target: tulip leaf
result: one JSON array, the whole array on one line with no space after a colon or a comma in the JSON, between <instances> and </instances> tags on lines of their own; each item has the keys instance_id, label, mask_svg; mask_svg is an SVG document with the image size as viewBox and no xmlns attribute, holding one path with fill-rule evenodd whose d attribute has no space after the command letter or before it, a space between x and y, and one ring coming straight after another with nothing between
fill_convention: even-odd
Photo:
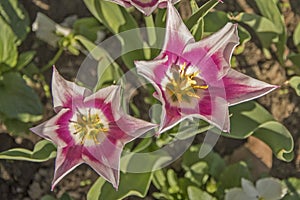
<instances>
[{"instance_id":1,"label":"tulip leaf","mask_svg":"<svg viewBox=\"0 0 300 200\"><path fill-rule=\"evenodd\" d=\"M266 143L272 150L278 159L286 161L290 161L293 159L294 155L293 151L294 145L293 139L289 131L283 125L278 122L274 121L270 121L260 125L254 132L253 135L254 136Z\"/></svg>"},{"instance_id":2,"label":"tulip leaf","mask_svg":"<svg viewBox=\"0 0 300 200\"><path fill-rule=\"evenodd\" d=\"M2 18L11 28L11 29L16 37L16 42L18 46L26 37L30 30L29 26L30 22L29 17L26 11L23 7L19 2L20 1L12 0L4 0L0 1L0 18ZM1 24L1 28L2 30L2 26Z\"/></svg>"},{"instance_id":3,"label":"tulip leaf","mask_svg":"<svg viewBox=\"0 0 300 200\"><path fill-rule=\"evenodd\" d=\"M280 62L283 64L283 59L284 59L283 55L285 50L285 47L287 39L287 35L284 21L279 9L275 2L276 1L268 0L255 0L256 3L259 9L261 14L268 19L273 22L277 29L279 33L278 37L279 37L277 41L276 42L277 52L276 52L278 56Z\"/></svg>"},{"instance_id":4,"label":"tulip leaf","mask_svg":"<svg viewBox=\"0 0 300 200\"><path fill-rule=\"evenodd\" d=\"M252 101L237 105L230 108L230 112L232 116L230 122L231 120L231 129L230 133L222 133L223 136L239 139L243 139L248 137L252 135L258 138L263 141L268 145L269 145L273 152L277 157L279 159L286 161L290 161L293 156L293 149L294 145L293 143L293 139L289 131L281 124L275 121L274 120L271 114L256 102Z\"/></svg>"},{"instance_id":5,"label":"tulip leaf","mask_svg":"<svg viewBox=\"0 0 300 200\"><path fill-rule=\"evenodd\" d=\"M84 2L92 14L103 24L111 31L114 33L120 33L120 32L136 28L138 28L137 22L135 20L126 10L125 8L121 7L114 3L106 1L100 0L84 0Z\"/></svg>"},{"instance_id":6,"label":"tulip leaf","mask_svg":"<svg viewBox=\"0 0 300 200\"><path fill-rule=\"evenodd\" d=\"M296 76L292 77L289 81L291 87L295 90L297 95L300 96L300 76Z\"/></svg>"},{"instance_id":7,"label":"tulip leaf","mask_svg":"<svg viewBox=\"0 0 300 200\"><path fill-rule=\"evenodd\" d=\"M294 69L293 69L296 74L300 74L300 53L296 54L295 53L291 53L288 57L288 59L290 59L294 65Z\"/></svg>"},{"instance_id":8,"label":"tulip leaf","mask_svg":"<svg viewBox=\"0 0 300 200\"><path fill-rule=\"evenodd\" d=\"M53 158L56 156L56 148L52 142L46 140L42 140L35 144L33 151L27 150L29 149L20 148L16 148L5 151L0 153L0 159L20 160L26 161L37 162L43 162Z\"/></svg>"},{"instance_id":9,"label":"tulip leaf","mask_svg":"<svg viewBox=\"0 0 300 200\"><path fill-rule=\"evenodd\" d=\"M104 27L102 26L101 25L98 20L93 17L87 17L85 18L77 19L73 26L75 34L82 35L88 39L92 41L96 41L97 37L97 33L103 31Z\"/></svg>"},{"instance_id":10,"label":"tulip leaf","mask_svg":"<svg viewBox=\"0 0 300 200\"><path fill-rule=\"evenodd\" d=\"M4 119L3 122L5 124L6 128L10 134L14 135L21 135L25 133L29 133L29 129L32 125L33 124L23 122L19 120L15 119Z\"/></svg>"},{"instance_id":11,"label":"tulip leaf","mask_svg":"<svg viewBox=\"0 0 300 200\"><path fill-rule=\"evenodd\" d=\"M119 34L117 38L119 39L122 46L122 50L121 55L124 62L128 68L134 67L134 60L144 60L143 44L143 40L138 28L138 25L133 16L128 13L125 8L121 7L114 3L108 1L98 0L84 0L86 5L94 16L105 26L113 33L116 34L126 31L130 31L128 34L124 33L123 34Z\"/></svg>"},{"instance_id":12,"label":"tulip leaf","mask_svg":"<svg viewBox=\"0 0 300 200\"><path fill-rule=\"evenodd\" d=\"M220 186L222 186L217 189L226 189L236 187L240 187L241 185L241 179L244 178L249 180L250 178L250 172L246 163L244 162L239 162L234 164L233 164L226 167L224 171L221 173L219 181Z\"/></svg>"},{"instance_id":13,"label":"tulip leaf","mask_svg":"<svg viewBox=\"0 0 300 200\"><path fill-rule=\"evenodd\" d=\"M195 12L193 14L185 23L188 29L192 29L194 25L199 26L198 22L199 23L201 23L202 19L208 14L210 10L216 6L219 2L218 0L210 0L202 6Z\"/></svg>"},{"instance_id":14,"label":"tulip leaf","mask_svg":"<svg viewBox=\"0 0 300 200\"><path fill-rule=\"evenodd\" d=\"M187 186L188 199L191 200L216 200L216 198L212 196L208 193L194 186L189 186L188 188Z\"/></svg>"},{"instance_id":15,"label":"tulip leaf","mask_svg":"<svg viewBox=\"0 0 300 200\"><path fill-rule=\"evenodd\" d=\"M238 139L244 139L251 135L256 128L260 125L266 122L274 120L271 114L265 109L260 105L254 101L248 101L250 102L243 103L230 107L230 114L232 115L230 119L231 123L231 128L230 133L223 133L222 135L224 136L233 138Z\"/></svg>"},{"instance_id":16,"label":"tulip leaf","mask_svg":"<svg viewBox=\"0 0 300 200\"><path fill-rule=\"evenodd\" d=\"M0 47L0 75L4 70L3 66L7 66L4 68L9 69L10 67L14 67L17 63L18 55L17 47L15 43L16 38L12 30L11 29L0 16L0 25L1 29L0 34L0 42L1 40Z\"/></svg>"},{"instance_id":17,"label":"tulip leaf","mask_svg":"<svg viewBox=\"0 0 300 200\"><path fill-rule=\"evenodd\" d=\"M192 146L184 153L182 162L182 166L186 171L188 170L199 161L207 163L209 168L208 171L209 175L211 175L216 178L218 178L221 172L224 170L225 166L225 162L220 156L220 155L212 151L208 153L205 157L200 159L199 156L200 146L201 148L204 147L205 149L206 145L204 144L201 145L196 145Z\"/></svg>"},{"instance_id":18,"label":"tulip leaf","mask_svg":"<svg viewBox=\"0 0 300 200\"><path fill-rule=\"evenodd\" d=\"M229 21L227 14L227 13L220 11L215 11L217 12L212 12L208 13L204 19L204 30L206 34L210 34L215 32L222 28L222 27L226 25Z\"/></svg>"},{"instance_id":19,"label":"tulip leaf","mask_svg":"<svg viewBox=\"0 0 300 200\"><path fill-rule=\"evenodd\" d=\"M18 119L24 122L34 122L40 120L42 113L42 108L43 108L38 96L32 88L28 86L21 76L21 75L15 72L4 73L0 78L0 111L4 116L5 118L14 119Z\"/></svg>"},{"instance_id":20,"label":"tulip leaf","mask_svg":"<svg viewBox=\"0 0 300 200\"><path fill-rule=\"evenodd\" d=\"M103 87L107 85L111 85L113 83L118 81L122 75L122 71L120 70L119 66L110 56L107 51L99 46L97 46L89 40L82 36L78 35L79 36L75 36L75 39L79 40L92 56L98 63L97 72L98 79L96 85L95 87L94 85L94 91L96 91Z\"/></svg>"},{"instance_id":21,"label":"tulip leaf","mask_svg":"<svg viewBox=\"0 0 300 200\"><path fill-rule=\"evenodd\" d=\"M22 69L32 61L36 53L35 51L26 51L28 52L24 52L19 55L18 61L16 66L14 67L18 70L21 70Z\"/></svg>"},{"instance_id":22,"label":"tulip leaf","mask_svg":"<svg viewBox=\"0 0 300 200\"><path fill-rule=\"evenodd\" d=\"M278 41L278 36L281 32L282 31L277 29L277 28L272 21L265 17L255 14L243 13L244 12L240 13L236 16L234 18L235 21L246 24L247 25L252 28L260 40L261 44L262 44L263 48L269 48L272 42L277 38Z\"/></svg>"},{"instance_id":23,"label":"tulip leaf","mask_svg":"<svg viewBox=\"0 0 300 200\"><path fill-rule=\"evenodd\" d=\"M300 199L300 180L299 178L291 177L286 180L284 180L284 182L288 190L287 194L288 195L284 196L283 200L296 200Z\"/></svg>"},{"instance_id":24,"label":"tulip leaf","mask_svg":"<svg viewBox=\"0 0 300 200\"><path fill-rule=\"evenodd\" d=\"M297 46L300 51L300 23L299 23L296 28L293 35L293 39L295 46Z\"/></svg>"},{"instance_id":25,"label":"tulip leaf","mask_svg":"<svg viewBox=\"0 0 300 200\"><path fill-rule=\"evenodd\" d=\"M107 182L101 177L96 181L89 191L87 195L87 200L106 199L113 199L115 200L122 199L129 196L134 195L142 198L145 197L148 191L151 182L152 176L152 172L150 173L126 173L126 174L121 172L120 175L120 183L117 191L113 188L111 184Z\"/></svg>"}]
</instances>

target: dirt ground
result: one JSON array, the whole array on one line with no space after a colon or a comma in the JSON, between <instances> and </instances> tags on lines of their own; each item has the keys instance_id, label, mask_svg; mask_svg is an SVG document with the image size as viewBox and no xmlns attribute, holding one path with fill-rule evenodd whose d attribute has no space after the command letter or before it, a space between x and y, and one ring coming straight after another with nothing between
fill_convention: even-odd
<instances>
[{"instance_id":1,"label":"dirt ground","mask_svg":"<svg viewBox=\"0 0 300 200\"><path fill-rule=\"evenodd\" d=\"M242 54L237 56L237 70L241 71L253 77L273 84L282 85L282 89L273 92L257 100L274 115L275 119L283 123L293 135L295 143L295 159L289 163L284 162L272 157L262 162L267 165L267 169L273 177L286 178L292 176L300 177L300 128L299 124L300 114L300 99L293 90L283 85L284 84L289 77L286 72L287 70L281 66L275 58L270 59L266 59L259 48L259 44L255 40L247 43L245 51ZM86 165L81 165L64 178L57 186L53 192L49 192L54 169L54 159L43 163L33 163L21 161L14 161L0 160L0 200L13 199L36 200L47 194L57 197L61 197L66 192L75 199L85 199L87 192L91 185L99 176ZM65 17L75 14L79 17L85 17L91 15L81 0L75 0L71 1L67 0L56 1L50 0L26 0L22 2L29 14L32 23L35 19L37 12L42 12L47 15L56 22L62 22ZM42 42L36 40L33 33L30 33L28 37L20 49L22 51L33 49L37 51L37 55L35 62L40 66L46 64L56 53L55 49ZM238 149L243 148L246 144L251 146L251 142L236 140L225 138L221 138L214 149L231 162L237 157L246 154L240 153ZM31 149L35 143L39 138L33 134L26 138L14 138L4 132L0 134L0 152L15 147L23 147ZM68 78L74 77L78 69L84 58L83 56L73 56L68 53L64 53L62 57L57 62L56 66L63 66L61 73ZM292 6L292 10L284 10L284 16L288 29L289 38L290 37L300 19L300 8L300 2L297 0L289 0ZM246 0L240 0L236 1L224 1L228 3L219 6L218 9L230 11L239 11L243 9L250 9ZM47 108L45 116L50 116L53 114L52 110L52 102L44 102ZM257 151L254 156L258 155L260 150L263 151L264 146L257 146ZM47 81L50 82L51 72L50 69L47 73ZM290 41L288 44L288 50L295 48ZM289 62L285 65L289 66Z\"/></svg>"}]
</instances>

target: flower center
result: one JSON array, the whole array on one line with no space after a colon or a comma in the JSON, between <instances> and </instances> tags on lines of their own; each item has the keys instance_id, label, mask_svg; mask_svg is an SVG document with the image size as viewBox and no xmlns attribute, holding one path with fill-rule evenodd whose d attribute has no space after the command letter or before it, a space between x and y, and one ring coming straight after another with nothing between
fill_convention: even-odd
<instances>
[{"instance_id":1,"label":"flower center","mask_svg":"<svg viewBox=\"0 0 300 200\"><path fill-rule=\"evenodd\" d=\"M196 98L201 99L200 94L202 89L203 90L208 89L208 85L206 85L204 81L200 78L197 76L200 74L199 70L195 70L191 72L188 72L188 68L186 64L186 63L183 64L179 66L174 64L171 66L171 70L172 77L171 77L166 74L167 78L168 78L168 82L166 85L166 92L169 99L173 102L186 102L190 103L191 98Z\"/></svg>"},{"instance_id":2,"label":"flower center","mask_svg":"<svg viewBox=\"0 0 300 200\"><path fill-rule=\"evenodd\" d=\"M77 118L75 120L71 119L70 124L74 131L72 133L80 138L80 143L81 145L85 144L86 140L90 140L94 141L94 144L98 144L100 143L99 138L100 133L104 133L108 132L109 128L104 115L100 110L95 109L93 114L92 112L91 114L91 108L89 108L86 115L82 114L82 113L78 108L76 114L73 118Z\"/></svg>"}]
</instances>

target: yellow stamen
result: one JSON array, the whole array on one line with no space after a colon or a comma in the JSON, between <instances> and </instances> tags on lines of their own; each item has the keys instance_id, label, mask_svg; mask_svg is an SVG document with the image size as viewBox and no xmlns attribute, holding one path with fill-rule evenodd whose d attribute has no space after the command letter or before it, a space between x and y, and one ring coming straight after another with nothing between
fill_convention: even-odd
<instances>
[{"instance_id":1,"label":"yellow stamen","mask_svg":"<svg viewBox=\"0 0 300 200\"><path fill-rule=\"evenodd\" d=\"M74 135L79 135L80 139L80 144L83 145L87 139L92 140L93 140L95 144L99 144L99 142L96 135L108 132L109 129L107 127L103 127L105 126L101 120L99 114L93 114L91 113L91 109L89 109L87 115L83 115L77 108L77 121L71 120L69 120L70 124L72 124L75 130Z\"/></svg>"},{"instance_id":2,"label":"yellow stamen","mask_svg":"<svg viewBox=\"0 0 300 200\"><path fill-rule=\"evenodd\" d=\"M181 102L183 101L190 102L190 98L196 98L200 99L199 93L198 90L204 90L208 89L208 85L203 85L204 81L197 76L200 74L200 71L198 70L191 73L187 74L187 71L188 67L186 62L185 61L182 65L178 66L177 67L174 63L171 67L171 72L173 76L174 77L170 77L170 76L166 74L166 76L169 81L166 86L166 91L170 98L173 102ZM201 82L201 86L199 82L199 80Z\"/></svg>"}]
</instances>

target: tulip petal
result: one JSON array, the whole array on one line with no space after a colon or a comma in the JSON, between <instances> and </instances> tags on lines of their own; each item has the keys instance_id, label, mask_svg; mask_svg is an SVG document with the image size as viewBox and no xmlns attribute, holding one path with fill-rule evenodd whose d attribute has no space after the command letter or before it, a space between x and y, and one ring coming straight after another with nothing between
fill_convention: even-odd
<instances>
[{"instance_id":1,"label":"tulip petal","mask_svg":"<svg viewBox=\"0 0 300 200\"><path fill-rule=\"evenodd\" d=\"M231 105L233 105L247 101L260 97L272 91L277 88L278 88L278 86L272 85L266 83L252 78L234 70L230 69L225 77L223 77L224 86L226 91L226 97L231 107Z\"/></svg>"},{"instance_id":2,"label":"tulip petal","mask_svg":"<svg viewBox=\"0 0 300 200\"><path fill-rule=\"evenodd\" d=\"M225 200L257 200L257 198L248 196L241 188L234 188L232 189L231 189L227 191L225 196Z\"/></svg>"},{"instance_id":3,"label":"tulip petal","mask_svg":"<svg viewBox=\"0 0 300 200\"><path fill-rule=\"evenodd\" d=\"M170 52L175 55L180 56L182 53L186 45L195 41L194 38L185 25L182 20L179 13L169 0L168 2L167 12L167 16L166 33L164 45L162 51L164 53Z\"/></svg>"},{"instance_id":4,"label":"tulip petal","mask_svg":"<svg viewBox=\"0 0 300 200\"><path fill-rule=\"evenodd\" d=\"M282 198L285 194L283 191L282 185L281 184L279 180L274 178L265 178L258 180L256 184L256 187L260 196L267 200L278 200Z\"/></svg>"},{"instance_id":5,"label":"tulip petal","mask_svg":"<svg viewBox=\"0 0 300 200\"><path fill-rule=\"evenodd\" d=\"M74 83L66 80L59 74L55 67L53 67L52 84L52 94L53 98L54 110L55 112L59 112L62 108L70 108L74 107L73 103L76 101L82 101L84 96L85 96L91 92L89 90L83 87L81 87Z\"/></svg>"},{"instance_id":6,"label":"tulip petal","mask_svg":"<svg viewBox=\"0 0 300 200\"><path fill-rule=\"evenodd\" d=\"M246 179L242 178L241 184L242 184L243 191L245 192L247 196L255 198L259 197L259 193L258 192L254 186L253 183Z\"/></svg>"},{"instance_id":7,"label":"tulip petal","mask_svg":"<svg viewBox=\"0 0 300 200\"><path fill-rule=\"evenodd\" d=\"M113 128L111 136L112 137L116 140L122 141L123 145L124 145L134 139L139 137L150 130L156 127L158 125L135 118L131 116L123 114L115 123L116 128ZM121 132L124 134L119 134L116 132Z\"/></svg>"},{"instance_id":8,"label":"tulip petal","mask_svg":"<svg viewBox=\"0 0 300 200\"><path fill-rule=\"evenodd\" d=\"M115 142L117 141L112 142L107 136L101 143L101 144L93 146L88 146L83 148L82 156L85 162L90 165L93 169L105 179L111 183L112 183L115 188L118 188L119 180L120 157L123 147L119 141Z\"/></svg>"},{"instance_id":9,"label":"tulip petal","mask_svg":"<svg viewBox=\"0 0 300 200\"><path fill-rule=\"evenodd\" d=\"M70 115L71 114L69 109L62 109L57 115L53 117L49 120L37 126L30 129L32 132L38 135L43 138L47 139L51 141L55 144L60 147L64 147L72 143L73 139L70 135L70 131L68 129L68 120L71 118Z\"/></svg>"},{"instance_id":10,"label":"tulip petal","mask_svg":"<svg viewBox=\"0 0 300 200\"><path fill-rule=\"evenodd\" d=\"M230 61L233 50L238 45L239 41L237 29L237 25L231 23L227 23L222 29L208 37L203 39L198 42L188 44L184 50L182 57L188 60L194 65L199 67L203 73L203 77L210 82L219 78L223 77L230 68Z\"/></svg>"},{"instance_id":11,"label":"tulip petal","mask_svg":"<svg viewBox=\"0 0 300 200\"><path fill-rule=\"evenodd\" d=\"M81 156L82 147L80 146L68 146L66 147L57 149L57 155L55 164L55 168L54 177L52 183L52 191L59 181L71 171L79 165L83 163L83 159L82 161Z\"/></svg>"},{"instance_id":12,"label":"tulip petal","mask_svg":"<svg viewBox=\"0 0 300 200\"><path fill-rule=\"evenodd\" d=\"M157 8L159 1L160 0L142 0L144 1L138 0L131 0L131 4L135 7L141 12L145 15L148 16Z\"/></svg>"}]
</instances>

